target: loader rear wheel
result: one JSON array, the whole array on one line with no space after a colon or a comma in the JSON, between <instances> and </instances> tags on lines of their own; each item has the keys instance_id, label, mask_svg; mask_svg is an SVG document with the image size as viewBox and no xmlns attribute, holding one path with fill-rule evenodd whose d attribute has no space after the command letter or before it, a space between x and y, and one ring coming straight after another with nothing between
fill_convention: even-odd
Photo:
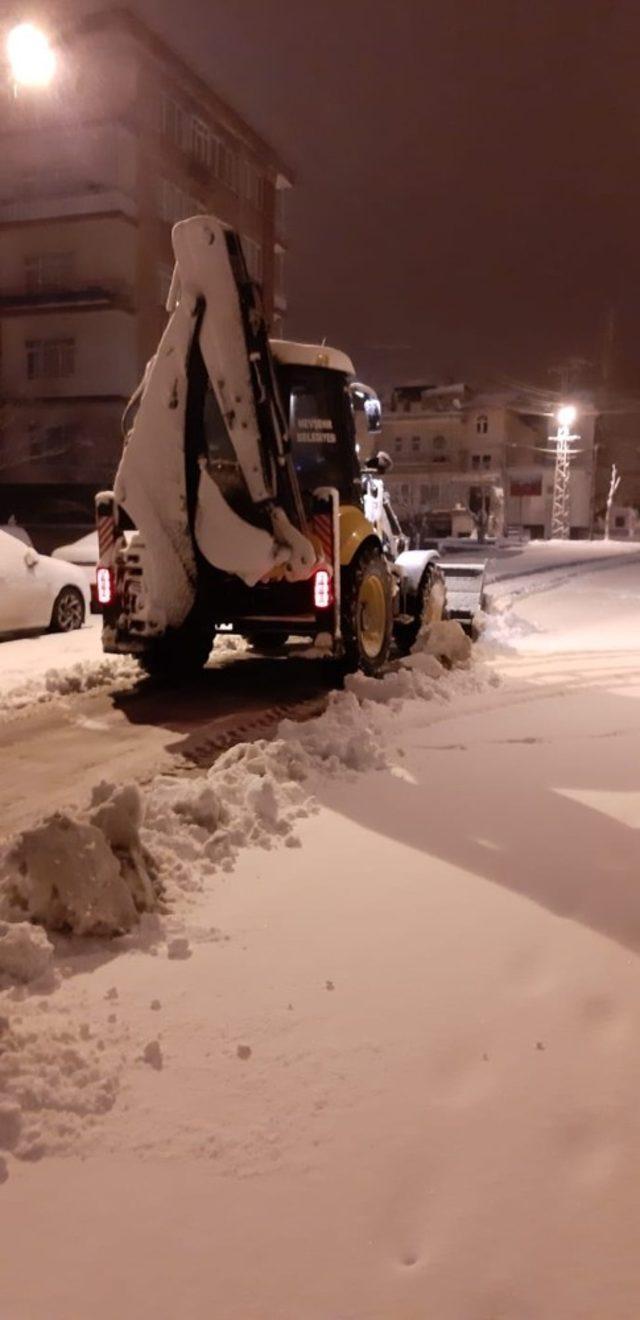
<instances>
[{"instance_id":1,"label":"loader rear wheel","mask_svg":"<svg viewBox=\"0 0 640 1320\"><path fill-rule=\"evenodd\" d=\"M171 630L152 642L138 657L141 666L149 676L161 677L173 681L177 681L189 678L204 668L211 652L212 644L212 635L193 626L184 626L180 628Z\"/></svg>"},{"instance_id":2,"label":"loader rear wheel","mask_svg":"<svg viewBox=\"0 0 640 1320\"><path fill-rule=\"evenodd\" d=\"M364 550L355 562L343 571L341 583L342 603L341 623L346 667L351 670L358 669L371 676L379 674L388 658L391 642L392 620L392 603L390 573L379 547L373 546Z\"/></svg>"},{"instance_id":3,"label":"loader rear wheel","mask_svg":"<svg viewBox=\"0 0 640 1320\"><path fill-rule=\"evenodd\" d=\"M415 614L410 623L400 623L396 625L394 632L395 643L400 654L407 655L415 643L422 628L446 618L446 588L444 576L439 568L433 567L426 570L417 594Z\"/></svg>"}]
</instances>

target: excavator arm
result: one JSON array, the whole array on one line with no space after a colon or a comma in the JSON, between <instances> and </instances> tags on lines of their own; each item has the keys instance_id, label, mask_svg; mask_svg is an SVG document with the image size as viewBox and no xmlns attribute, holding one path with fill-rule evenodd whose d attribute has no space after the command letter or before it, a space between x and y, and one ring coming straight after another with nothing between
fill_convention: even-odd
<instances>
[{"instance_id":1,"label":"excavator arm","mask_svg":"<svg viewBox=\"0 0 640 1320\"><path fill-rule=\"evenodd\" d=\"M300 492L291 458L288 431L279 398L266 324L255 287L248 274L238 234L212 216L196 216L174 226L172 239L176 263L168 304L170 317L156 354L147 367L114 485L114 495L140 533L145 546L145 576L150 610L161 626L179 627L195 602L199 557L252 585L279 567L289 580L305 579L312 573L318 556L308 535ZM204 392L194 387L196 361L215 402L216 416L242 475L255 520L242 516L230 505L208 469L205 445L193 440L203 425Z\"/></svg>"}]
</instances>

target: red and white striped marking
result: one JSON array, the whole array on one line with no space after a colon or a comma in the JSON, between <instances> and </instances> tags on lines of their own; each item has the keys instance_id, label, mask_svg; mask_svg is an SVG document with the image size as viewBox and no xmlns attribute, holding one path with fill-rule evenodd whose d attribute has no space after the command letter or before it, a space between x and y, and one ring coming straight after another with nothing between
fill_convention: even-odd
<instances>
[{"instance_id":1,"label":"red and white striped marking","mask_svg":"<svg viewBox=\"0 0 640 1320\"><path fill-rule=\"evenodd\" d=\"M333 568L333 521L332 514L317 513L312 517L311 527L312 531L320 542L322 549L323 555L328 564Z\"/></svg>"},{"instance_id":2,"label":"red and white striped marking","mask_svg":"<svg viewBox=\"0 0 640 1320\"><path fill-rule=\"evenodd\" d=\"M99 559L103 562L108 559L115 542L115 521L112 514L100 515L97 518L97 527L99 551Z\"/></svg>"}]
</instances>

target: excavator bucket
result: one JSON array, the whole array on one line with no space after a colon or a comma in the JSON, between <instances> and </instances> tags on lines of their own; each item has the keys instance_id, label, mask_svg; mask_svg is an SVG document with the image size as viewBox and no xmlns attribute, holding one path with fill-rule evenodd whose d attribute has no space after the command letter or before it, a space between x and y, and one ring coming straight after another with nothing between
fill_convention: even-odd
<instances>
[{"instance_id":1,"label":"excavator bucket","mask_svg":"<svg viewBox=\"0 0 640 1320\"><path fill-rule=\"evenodd\" d=\"M439 566L445 578L446 588L446 605L448 618L459 621L464 627L471 627L475 615L482 607L486 562L441 562Z\"/></svg>"}]
</instances>

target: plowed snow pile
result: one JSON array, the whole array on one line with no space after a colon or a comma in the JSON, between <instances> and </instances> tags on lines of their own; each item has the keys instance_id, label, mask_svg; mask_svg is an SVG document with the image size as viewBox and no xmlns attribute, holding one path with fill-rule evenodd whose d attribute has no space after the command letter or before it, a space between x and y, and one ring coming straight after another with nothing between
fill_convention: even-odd
<instances>
[{"instance_id":1,"label":"plowed snow pile","mask_svg":"<svg viewBox=\"0 0 640 1320\"><path fill-rule=\"evenodd\" d=\"M11 686L0 694L0 716L12 715L32 706L114 685L123 690L141 678L137 662L130 657L118 656L103 656L94 660L79 661L69 666L48 668L44 673Z\"/></svg>"},{"instance_id":2,"label":"plowed snow pile","mask_svg":"<svg viewBox=\"0 0 640 1320\"><path fill-rule=\"evenodd\" d=\"M33 992L46 992L58 985L69 947L63 940L59 957L46 934L116 939L133 930L143 913L177 914L187 895L199 895L218 872L230 872L241 848L299 847L295 825L318 810L313 790L321 780L385 769L394 759L388 739L408 703L413 721L426 700L446 705L454 691L476 691L489 681L480 671L462 670L448 673L430 651L439 649L449 663L457 654L468 662L467 642L457 624L446 624L435 639L423 639L419 651L379 681L356 674L347 680L345 691L331 694L326 712L306 723L282 722L276 740L237 745L222 755L205 774L190 778L159 777L143 793L134 785L97 784L86 812L74 818L58 812L22 834L7 847L0 863L0 984L30 985ZM112 1057L102 1038L97 1047L65 1026L52 1032L50 1015L44 1023L22 991L20 1018L6 1021L0 1077L10 1098L12 1142L4 1142L16 1158L32 1158L79 1143L84 1120L91 1123L114 1102L123 1060ZM188 956L188 942L175 937L166 943L168 958ZM142 1058L160 1067L155 1046ZM35 1086L39 1067L46 1075L46 1084ZM140 941L149 939L150 927L142 925ZM26 1033L18 1028L22 1020L31 1023Z\"/></svg>"}]
</instances>

